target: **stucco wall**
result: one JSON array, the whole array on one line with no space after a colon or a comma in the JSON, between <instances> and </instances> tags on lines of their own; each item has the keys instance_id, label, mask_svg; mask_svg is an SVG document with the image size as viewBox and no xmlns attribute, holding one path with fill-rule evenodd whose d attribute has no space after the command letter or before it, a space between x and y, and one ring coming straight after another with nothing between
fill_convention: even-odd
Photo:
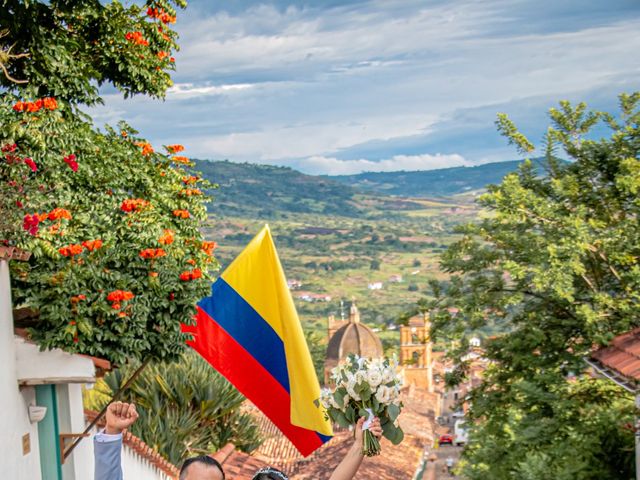
<instances>
[{"instance_id":1,"label":"stucco wall","mask_svg":"<svg viewBox=\"0 0 640 480\"><path fill-rule=\"evenodd\" d=\"M16 361L9 278L9 270L7 261L0 260L0 465L2 469L2 478L40 480L39 454L37 428L37 424L31 424L28 417L28 404L35 404L35 390L32 386L19 389L16 374ZM22 437L27 434L30 438L31 452L23 456L22 443Z\"/></svg>"}]
</instances>

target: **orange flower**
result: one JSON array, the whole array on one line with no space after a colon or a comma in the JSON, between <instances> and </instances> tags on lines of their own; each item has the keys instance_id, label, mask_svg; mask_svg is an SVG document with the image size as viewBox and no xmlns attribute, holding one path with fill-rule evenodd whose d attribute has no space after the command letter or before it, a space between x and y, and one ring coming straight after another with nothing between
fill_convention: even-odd
<instances>
[{"instance_id":1,"label":"orange flower","mask_svg":"<svg viewBox=\"0 0 640 480\"><path fill-rule=\"evenodd\" d=\"M186 196L198 195L202 195L202 191L198 189L185 189L180 192L181 195Z\"/></svg>"},{"instance_id":2,"label":"orange flower","mask_svg":"<svg viewBox=\"0 0 640 480\"><path fill-rule=\"evenodd\" d=\"M141 199L125 199L122 203L120 209L125 212L132 212L137 211L141 209L150 205L148 201Z\"/></svg>"},{"instance_id":3,"label":"orange flower","mask_svg":"<svg viewBox=\"0 0 640 480\"><path fill-rule=\"evenodd\" d=\"M158 277L158 272L149 272L149 276L154 278Z\"/></svg>"},{"instance_id":4,"label":"orange flower","mask_svg":"<svg viewBox=\"0 0 640 480\"><path fill-rule=\"evenodd\" d=\"M196 183L199 179L199 177L195 176L190 176L188 177L183 177L182 181L186 184L191 184Z\"/></svg>"},{"instance_id":5,"label":"orange flower","mask_svg":"<svg viewBox=\"0 0 640 480\"><path fill-rule=\"evenodd\" d=\"M178 163L190 165L191 163L188 157L182 156L173 156L172 159L175 163Z\"/></svg>"},{"instance_id":6,"label":"orange flower","mask_svg":"<svg viewBox=\"0 0 640 480\"><path fill-rule=\"evenodd\" d=\"M89 251L93 251L98 249L102 247L103 243L101 239L97 239L95 240L85 241L81 244Z\"/></svg>"},{"instance_id":7,"label":"orange flower","mask_svg":"<svg viewBox=\"0 0 640 480\"><path fill-rule=\"evenodd\" d=\"M123 138L127 138L128 137L128 133L124 130L121 131L121 135Z\"/></svg>"},{"instance_id":8,"label":"orange flower","mask_svg":"<svg viewBox=\"0 0 640 480\"><path fill-rule=\"evenodd\" d=\"M179 278L183 281L189 281L197 279L202 277L202 272L200 269L196 268L191 271L185 271L180 274Z\"/></svg>"},{"instance_id":9,"label":"orange flower","mask_svg":"<svg viewBox=\"0 0 640 480\"><path fill-rule=\"evenodd\" d=\"M42 222L48 219L48 216L49 214L45 212L46 213L34 213L33 215L37 217L39 222Z\"/></svg>"},{"instance_id":10,"label":"orange flower","mask_svg":"<svg viewBox=\"0 0 640 480\"><path fill-rule=\"evenodd\" d=\"M54 110L58 108L58 105L56 99L52 97L48 97L43 99L43 104L44 108L50 110Z\"/></svg>"},{"instance_id":11,"label":"orange flower","mask_svg":"<svg viewBox=\"0 0 640 480\"><path fill-rule=\"evenodd\" d=\"M25 111L27 107L27 103L22 101L18 101L17 103L12 106L13 110L17 112L23 112Z\"/></svg>"},{"instance_id":12,"label":"orange flower","mask_svg":"<svg viewBox=\"0 0 640 480\"><path fill-rule=\"evenodd\" d=\"M174 154L185 150L184 146L179 144L172 144L174 145L170 145L166 146L166 148L170 153Z\"/></svg>"},{"instance_id":13,"label":"orange flower","mask_svg":"<svg viewBox=\"0 0 640 480\"><path fill-rule=\"evenodd\" d=\"M70 244L70 245L63 247L58 250L60 254L66 257L72 257L76 255L78 255L82 253L84 249L82 245L78 244Z\"/></svg>"},{"instance_id":14,"label":"orange flower","mask_svg":"<svg viewBox=\"0 0 640 480\"><path fill-rule=\"evenodd\" d=\"M159 51L157 54L158 59L162 60L170 55L169 54L169 53L165 51Z\"/></svg>"},{"instance_id":15,"label":"orange flower","mask_svg":"<svg viewBox=\"0 0 640 480\"><path fill-rule=\"evenodd\" d=\"M157 18L161 19L159 20L165 24L171 23L175 23L176 21L176 17L174 16L172 16L165 12L162 12L160 16Z\"/></svg>"},{"instance_id":16,"label":"orange flower","mask_svg":"<svg viewBox=\"0 0 640 480\"><path fill-rule=\"evenodd\" d=\"M156 249L151 248L143 250L138 254L143 258L148 259L151 259L166 256L166 252L162 249Z\"/></svg>"},{"instance_id":17,"label":"orange flower","mask_svg":"<svg viewBox=\"0 0 640 480\"><path fill-rule=\"evenodd\" d=\"M121 308L121 304L119 303L113 303L111 307L112 309L119 310Z\"/></svg>"},{"instance_id":18,"label":"orange flower","mask_svg":"<svg viewBox=\"0 0 640 480\"><path fill-rule=\"evenodd\" d=\"M213 255L213 252L217 246L217 243L214 241L203 241L201 245L201 250L206 254L210 256Z\"/></svg>"},{"instance_id":19,"label":"orange flower","mask_svg":"<svg viewBox=\"0 0 640 480\"><path fill-rule=\"evenodd\" d=\"M86 300L86 296L82 294L70 298L71 303L75 304L83 300Z\"/></svg>"},{"instance_id":20,"label":"orange flower","mask_svg":"<svg viewBox=\"0 0 640 480\"><path fill-rule=\"evenodd\" d=\"M127 313L123 312L119 312L118 315L118 317L122 318L127 316Z\"/></svg>"},{"instance_id":21,"label":"orange flower","mask_svg":"<svg viewBox=\"0 0 640 480\"><path fill-rule=\"evenodd\" d=\"M189 265L195 266L196 262L194 259L190 259L185 263L191 264Z\"/></svg>"},{"instance_id":22,"label":"orange flower","mask_svg":"<svg viewBox=\"0 0 640 480\"><path fill-rule=\"evenodd\" d=\"M51 211L48 215L49 220L65 219L70 220L72 217L69 211L65 209L61 208L55 208L55 209Z\"/></svg>"},{"instance_id":23,"label":"orange flower","mask_svg":"<svg viewBox=\"0 0 640 480\"><path fill-rule=\"evenodd\" d=\"M165 245L169 245L173 243L174 241L174 235L172 230L165 229L163 234L158 240L159 243Z\"/></svg>"},{"instance_id":24,"label":"orange flower","mask_svg":"<svg viewBox=\"0 0 640 480\"><path fill-rule=\"evenodd\" d=\"M173 213L174 216L185 219L190 217L190 213L186 210L174 210Z\"/></svg>"},{"instance_id":25,"label":"orange flower","mask_svg":"<svg viewBox=\"0 0 640 480\"><path fill-rule=\"evenodd\" d=\"M154 150L150 143L144 142L137 142L136 145L142 148L142 154L143 156L147 156L151 155L154 151Z\"/></svg>"},{"instance_id":26,"label":"orange flower","mask_svg":"<svg viewBox=\"0 0 640 480\"><path fill-rule=\"evenodd\" d=\"M29 102L26 104L26 108L27 112L32 112L30 113L38 112L43 106L43 101L40 99L34 102Z\"/></svg>"},{"instance_id":27,"label":"orange flower","mask_svg":"<svg viewBox=\"0 0 640 480\"><path fill-rule=\"evenodd\" d=\"M131 300L135 296L132 292L128 291L118 290L114 290L107 295L107 301L114 303L118 303L125 300Z\"/></svg>"},{"instance_id":28,"label":"orange flower","mask_svg":"<svg viewBox=\"0 0 640 480\"><path fill-rule=\"evenodd\" d=\"M146 46L150 43L146 40L145 40L141 32L140 31L137 31L133 32L129 32L125 35L125 39L135 44L140 45Z\"/></svg>"}]
</instances>

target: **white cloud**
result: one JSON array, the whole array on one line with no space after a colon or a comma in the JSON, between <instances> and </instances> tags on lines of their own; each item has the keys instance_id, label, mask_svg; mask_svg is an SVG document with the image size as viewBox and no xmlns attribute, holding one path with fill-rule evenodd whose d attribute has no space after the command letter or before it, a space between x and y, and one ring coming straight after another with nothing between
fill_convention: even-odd
<instances>
[{"instance_id":1,"label":"white cloud","mask_svg":"<svg viewBox=\"0 0 640 480\"><path fill-rule=\"evenodd\" d=\"M178 83L167 89L167 97L170 99L180 99L191 98L206 95L221 95L237 91L241 91L253 88L256 85L247 83L241 84L206 85L198 86L192 83Z\"/></svg>"},{"instance_id":2,"label":"white cloud","mask_svg":"<svg viewBox=\"0 0 640 480\"><path fill-rule=\"evenodd\" d=\"M468 166L472 165L459 154L446 155L438 154L434 155L423 154L421 155L396 155L391 158L379 161L373 161L365 159L349 160L342 160L335 158L319 156L314 156L303 160L297 163L298 168L304 172L316 174L343 175L354 174L364 172L417 171L422 170L428 170L461 166Z\"/></svg>"},{"instance_id":3,"label":"white cloud","mask_svg":"<svg viewBox=\"0 0 640 480\"><path fill-rule=\"evenodd\" d=\"M194 141L194 154L210 158L228 158L234 160L263 161L272 163L280 159L292 159L324 154L330 154L357 144L361 144L374 140L387 140L427 133L429 129L437 120L435 116L425 114L421 115L381 116L360 118L324 123L300 123L289 125L272 125L268 129L209 136Z\"/></svg>"},{"instance_id":4,"label":"white cloud","mask_svg":"<svg viewBox=\"0 0 640 480\"><path fill-rule=\"evenodd\" d=\"M119 96L107 97L107 106L93 110L110 122L122 114L154 142L188 144L191 156L295 165L311 158L322 168L368 169L368 158L386 158L396 168L404 168L396 153L457 152L476 164L480 159L504 157L504 143L492 128L496 110L510 112L524 129L545 127L545 109L563 99L593 101L608 98L598 106L614 109L615 93L640 89L638 64L631 61L640 49L640 13L617 11L618 0L605 7L593 0L559 2L540 0L447 0L429 3L422 0L369 0L329 8L277 7L260 4L235 9L233 13L206 10L226 8L224 3L212 8L210 2L193 2L179 21L182 49L177 55L176 85L168 92L166 103L138 97L123 102ZM482 130L483 137L474 141L469 133ZM430 168L426 156L420 168Z\"/></svg>"}]
</instances>

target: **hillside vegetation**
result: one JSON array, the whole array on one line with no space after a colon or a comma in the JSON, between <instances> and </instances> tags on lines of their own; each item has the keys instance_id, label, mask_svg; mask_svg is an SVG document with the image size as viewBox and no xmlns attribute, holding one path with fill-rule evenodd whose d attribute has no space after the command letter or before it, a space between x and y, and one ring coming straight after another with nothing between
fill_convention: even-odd
<instances>
[{"instance_id":1,"label":"hillside vegetation","mask_svg":"<svg viewBox=\"0 0 640 480\"><path fill-rule=\"evenodd\" d=\"M516 170L522 161L507 161L470 167L457 167L425 171L373 172L367 172L355 175L333 176L329 178L367 192L398 196L420 197L449 196L481 190L489 184L499 184L505 175Z\"/></svg>"}]
</instances>

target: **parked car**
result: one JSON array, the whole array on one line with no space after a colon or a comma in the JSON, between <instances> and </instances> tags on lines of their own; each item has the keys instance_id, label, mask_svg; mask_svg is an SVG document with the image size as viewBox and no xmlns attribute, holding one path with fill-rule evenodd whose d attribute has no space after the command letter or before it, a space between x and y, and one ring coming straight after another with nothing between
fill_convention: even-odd
<instances>
[{"instance_id":1,"label":"parked car","mask_svg":"<svg viewBox=\"0 0 640 480\"><path fill-rule=\"evenodd\" d=\"M467 430L464 426L465 424L464 420L457 420L454 425L455 445L460 446L466 444L468 440L468 434Z\"/></svg>"},{"instance_id":2,"label":"parked car","mask_svg":"<svg viewBox=\"0 0 640 480\"><path fill-rule=\"evenodd\" d=\"M439 438L439 444L441 445L446 444L453 445L453 436L449 434L441 434Z\"/></svg>"}]
</instances>

